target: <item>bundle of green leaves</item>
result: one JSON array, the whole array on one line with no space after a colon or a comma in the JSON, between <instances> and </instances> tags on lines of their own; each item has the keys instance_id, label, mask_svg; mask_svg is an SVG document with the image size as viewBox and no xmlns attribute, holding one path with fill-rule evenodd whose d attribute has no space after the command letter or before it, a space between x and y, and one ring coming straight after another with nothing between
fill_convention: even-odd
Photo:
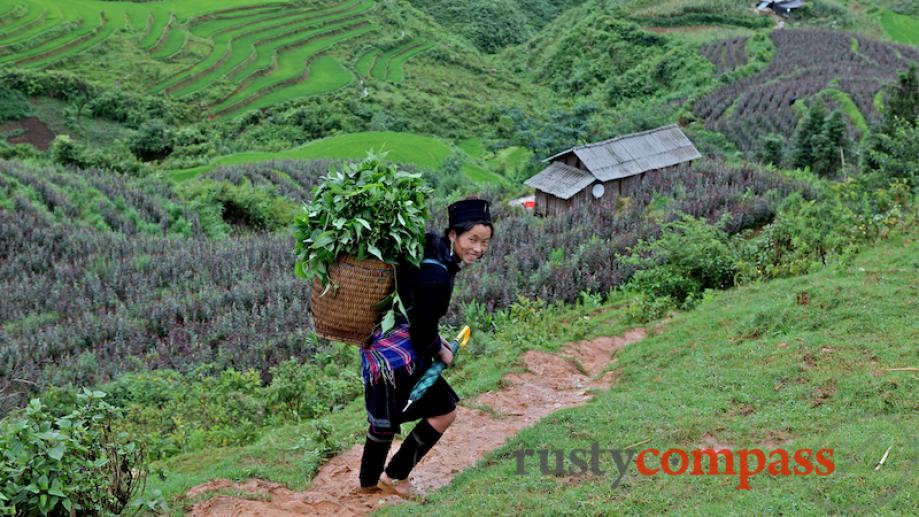
<instances>
[{"instance_id":1,"label":"bundle of green leaves","mask_svg":"<svg viewBox=\"0 0 919 517\"><path fill-rule=\"evenodd\" d=\"M386 155L371 152L360 162L347 164L340 170L331 170L313 190L311 200L294 222L295 249L296 257L295 274L308 282L318 279L325 292L333 286L328 274L330 266L342 255L351 255L361 259L374 257L386 263L395 265L403 260L418 267L423 257L427 197L432 192L425 184L420 173L410 173L399 169L397 165L383 161ZM393 327L396 307L405 312L396 292L390 297L381 302L381 307L391 304L383 319L383 332Z\"/></svg>"}]
</instances>

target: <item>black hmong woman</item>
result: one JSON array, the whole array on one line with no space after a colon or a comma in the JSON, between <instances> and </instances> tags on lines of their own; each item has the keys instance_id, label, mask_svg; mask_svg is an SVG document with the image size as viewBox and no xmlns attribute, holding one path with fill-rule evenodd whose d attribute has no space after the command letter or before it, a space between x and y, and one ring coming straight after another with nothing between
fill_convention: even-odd
<instances>
[{"instance_id":1,"label":"black hmong woman","mask_svg":"<svg viewBox=\"0 0 919 517\"><path fill-rule=\"evenodd\" d=\"M378 489L412 499L418 495L407 480L411 470L434 445L454 420L459 397L441 376L419 400L413 403L406 413L402 412L412 387L436 357L449 366L454 356L438 331L438 321L448 310L455 275L462 267L470 265L487 252L493 232L488 202L480 199L466 199L448 206L449 226L441 236L431 231L425 235L424 257L419 268L403 263L396 267L397 288L410 320L398 315L395 328L385 335L374 334L371 346L362 350L362 369L369 426L359 474L361 490L369 492ZM400 433L400 424L421 418L419 422L405 439L384 470L384 465L395 433Z\"/></svg>"}]
</instances>

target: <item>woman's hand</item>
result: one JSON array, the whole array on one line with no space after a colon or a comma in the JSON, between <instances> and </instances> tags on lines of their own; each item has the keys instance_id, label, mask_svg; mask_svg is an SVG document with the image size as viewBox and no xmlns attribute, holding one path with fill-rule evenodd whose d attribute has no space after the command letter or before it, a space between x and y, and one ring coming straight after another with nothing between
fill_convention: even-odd
<instances>
[{"instance_id":1,"label":"woman's hand","mask_svg":"<svg viewBox=\"0 0 919 517\"><path fill-rule=\"evenodd\" d=\"M445 365L450 366L453 359L453 353L448 346L442 344L441 348L437 355L438 359L444 363Z\"/></svg>"}]
</instances>

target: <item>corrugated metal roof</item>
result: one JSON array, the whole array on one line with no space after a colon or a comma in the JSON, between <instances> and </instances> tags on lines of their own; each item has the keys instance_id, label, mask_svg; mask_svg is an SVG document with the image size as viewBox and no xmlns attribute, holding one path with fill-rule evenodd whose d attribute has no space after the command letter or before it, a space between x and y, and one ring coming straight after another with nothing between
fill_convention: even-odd
<instances>
[{"instance_id":1,"label":"corrugated metal roof","mask_svg":"<svg viewBox=\"0 0 919 517\"><path fill-rule=\"evenodd\" d=\"M584 164L595 178L603 182L635 175L650 170L658 169L702 157L699 152L685 134L675 124L664 127L618 137L604 141L573 148L555 155L546 160L550 161L573 152Z\"/></svg>"},{"instance_id":2,"label":"corrugated metal roof","mask_svg":"<svg viewBox=\"0 0 919 517\"><path fill-rule=\"evenodd\" d=\"M562 199L568 199L595 181L594 177L589 173L560 162L553 162L542 171L524 182L528 186L548 193Z\"/></svg>"}]
</instances>

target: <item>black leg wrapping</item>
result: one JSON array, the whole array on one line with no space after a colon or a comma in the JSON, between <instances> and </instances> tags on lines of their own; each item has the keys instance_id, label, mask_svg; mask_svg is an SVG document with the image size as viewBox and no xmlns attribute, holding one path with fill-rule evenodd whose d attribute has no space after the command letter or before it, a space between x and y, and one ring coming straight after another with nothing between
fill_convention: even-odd
<instances>
[{"instance_id":1,"label":"black leg wrapping","mask_svg":"<svg viewBox=\"0 0 919 517\"><path fill-rule=\"evenodd\" d=\"M404 441L386 468L386 472L389 477L395 479L406 479L411 471L430 449L435 445L442 435L431 426L426 419L422 419Z\"/></svg>"},{"instance_id":2,"label":"black leg wrapping","mask_svg":"<svg viewBox=\"0 0 919 517\"><path fill-rule=\"evenodd\" d=\"M393 433L381 433L377 432L371 427L368 432L363 451L359 476L361 487L371 487L376 485L383 470L387 455L390 449L393 437Z\"/></svg>"}]
</instances>

